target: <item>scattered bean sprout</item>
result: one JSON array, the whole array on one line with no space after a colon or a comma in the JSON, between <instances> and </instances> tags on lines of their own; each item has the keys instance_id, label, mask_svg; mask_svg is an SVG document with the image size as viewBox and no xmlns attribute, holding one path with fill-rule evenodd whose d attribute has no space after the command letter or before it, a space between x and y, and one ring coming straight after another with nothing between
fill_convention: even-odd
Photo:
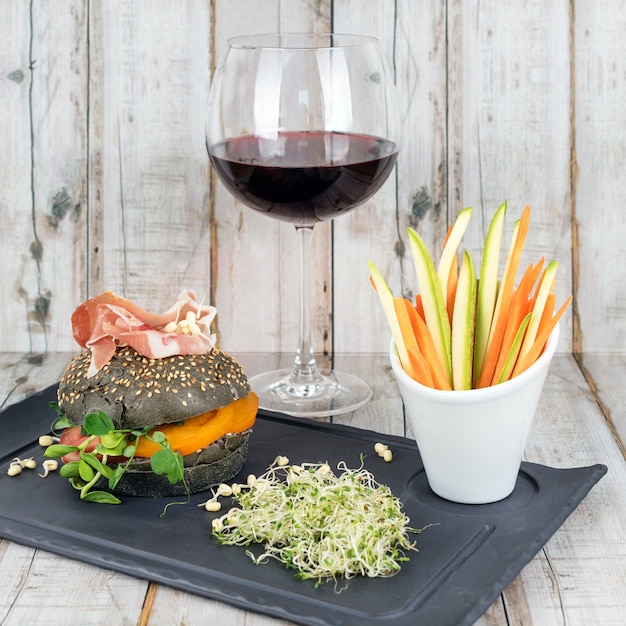
<instances>
[{"instance_id":1,"label":"scattered bean sprout","mask_svg":"<svg viewBox=\"0 0 626 626\"><path fill-rule=\"evenodd\" d=\"M22 466L17 463L11 463L7 471L7 475L13 477L19 475L22 471Z\"/></svg>"},{"instance_id":2,"label":"scattered bean sprout","mask_svg":"<svg viewBox=\"0 0 626 626\"><path fill-rule=\"evenodd\" d=\"M55 437L50 435L43 435L39 437L38 441L39 445L43 447L47 447L54 444L59 442L59 437Z\"/></svg>"},{"instance_id":3,"label":"scattered bean sprout","mask_svg":"<svg viewBox=\"0 0 626 626\"><path fill-rule=\"evenodd\" d=\"M10 465L19 465L22 469L26 468L27 469L36 469L36 461L31 457L25 459L21 459L18 457L14 457Z\"/></svg>"},{"instance_id":4,"label":"scattered bean sprout","mask_svg":"<svg viewBox=\"0 0 626 626\"><path fill-rule=\"evenodd\" d=\"M55 459L45 459L42 465L43 467L43 473L38 475L43 478L47 477L49 473L58 469L58 461Z\"/></svg>"},{"instance_id":5,"label":"scattered bean sprout","mask_svg":"<svg viewBox=\"0 0 626 626\"><path fill-rule=\"evenodd\" d=\"M247 546L253 543L264 544L264 551L259 556L246 552L256 565L273 558L298 571L297 576L302 579L317 579L315 587L340 577L349 579L359 575L370 577L389 577L399 572L402 562L408 561L407 551L418 551L407 535L421 532L409 526L409 519L403 512L401 503L386 485L379 484L371 473L362 467L350 470L342 460L337 467L340 473L336 475L327 463L309 463L298 465L279 464L277 457L264 475L249 481L234 498L238 504L213 522L212 533L221 544Z\"/></svg>"},{"instance_id":6,"label":"scattered bean sprout","mask_svg":"<svg viewBox=\"0 0 626 626\"><path fill-rule=\"evenodd\" d=\"M377 442L374 446L374 448L377 454L382 457L384 453L388 448L388 446L387 445L380 442Z\"/></svg>"},{"instance_id":7,"label":"scattered bean sprout","mask_svg":"<svg viewBox=\"0 0 626 626\"><path fill-rule=\"evenodd\" d=\"M374 448L376 452L380 457L384 459L385 462L391 462L393 459L393 454L386 444L385 444L379 442L375 444Z\"/></svg>"}]
</instances>

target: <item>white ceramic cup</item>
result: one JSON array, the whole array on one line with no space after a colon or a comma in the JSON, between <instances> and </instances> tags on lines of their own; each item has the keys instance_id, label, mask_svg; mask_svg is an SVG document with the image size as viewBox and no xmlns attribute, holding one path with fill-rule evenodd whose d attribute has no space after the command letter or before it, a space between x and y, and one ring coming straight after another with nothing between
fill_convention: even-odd
<instances>
[{"instance_id":1,"label":"white ceramic cup","mask_svg":"<svg viewBox=\"0 0 626 626\"><path fill-rule=\"evenodd\" d=\"M550 337L542 354L530 368L506 382L486 388L460 391L436 390L418 383L405 373L399 361L393 339L390 346L391 365L400 389L406 412L412 425L430 488L441 497L454 502L469 504L483 504L501 500L513 493L518 475L526 442L550 364L558 343L559 329L558 323Z\"/></svg>"}]
</instances>

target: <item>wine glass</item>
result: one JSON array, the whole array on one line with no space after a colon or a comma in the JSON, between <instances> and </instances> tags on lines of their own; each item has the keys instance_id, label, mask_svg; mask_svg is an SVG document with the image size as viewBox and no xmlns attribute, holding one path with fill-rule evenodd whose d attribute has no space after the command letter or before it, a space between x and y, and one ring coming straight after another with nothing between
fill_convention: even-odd
<instances>
[{"instance_id":1,"label":"wine glass","mask_svg":"<svg viewBox=\"0 0 626 626\"><path fill-rule=\"evenodd\" d=\"M229 192L243 204L267 216L294 224L301 242L300 339L292 369L265 372L249 379L253 390L258 394L261 408L297 416L318 417L353 411L371 398L370 386L355 375L334 371L324 375L317 367L311 342L310 315L311 236L316 222L334 219L363 204L384 184L394 166L398 152L399 121L393 82L387 71L378 40L372 37L338 34L293 34L278 33L230 38L219 60L210 91L206 131L207 150L214 170Z\"/></svg>"}]
</instances>

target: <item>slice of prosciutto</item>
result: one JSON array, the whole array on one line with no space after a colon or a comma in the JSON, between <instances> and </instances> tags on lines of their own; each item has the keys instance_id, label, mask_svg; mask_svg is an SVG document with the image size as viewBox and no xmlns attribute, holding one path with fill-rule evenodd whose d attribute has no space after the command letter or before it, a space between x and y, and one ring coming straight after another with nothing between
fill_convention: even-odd
<instances>
[{"instance_id":1,"label":"slice of prosciutto","mask_svg":"<svg viewBox=\"0 0 626 626\"><path fill-rule=\"evenodd\" d=\"M209 328L217 312L215 308L197 301L195 291L182 291L173 306L162 314L148 312L131 301L107 291L81 304L74 312L71 319L73 335L79 345L91 351L91 361L87 376L92 377L108 362L118 347L129 346L148 358L164 358L176 355L204 354L214 348L216 339Z\"/></svg>"}]
</instances>

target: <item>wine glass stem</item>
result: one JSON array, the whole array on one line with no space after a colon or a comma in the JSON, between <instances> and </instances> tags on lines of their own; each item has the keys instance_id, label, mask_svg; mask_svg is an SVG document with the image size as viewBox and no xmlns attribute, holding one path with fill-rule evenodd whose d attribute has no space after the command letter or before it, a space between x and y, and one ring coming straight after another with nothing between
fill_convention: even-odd
<instances>
[{"instance_id":1,"label":"wine glass stem","mask_svg":"<svg viewBox=\"0 0 626 626\"><path fill-rule=\"evenodd\" d=\"M293 377L300 382L312 381L319 376L311 340L311 258L313 227L295 227L300 241L301 259L300 292L300 318L299 341L293 368Z\"/></svg>"}]
</instances>

